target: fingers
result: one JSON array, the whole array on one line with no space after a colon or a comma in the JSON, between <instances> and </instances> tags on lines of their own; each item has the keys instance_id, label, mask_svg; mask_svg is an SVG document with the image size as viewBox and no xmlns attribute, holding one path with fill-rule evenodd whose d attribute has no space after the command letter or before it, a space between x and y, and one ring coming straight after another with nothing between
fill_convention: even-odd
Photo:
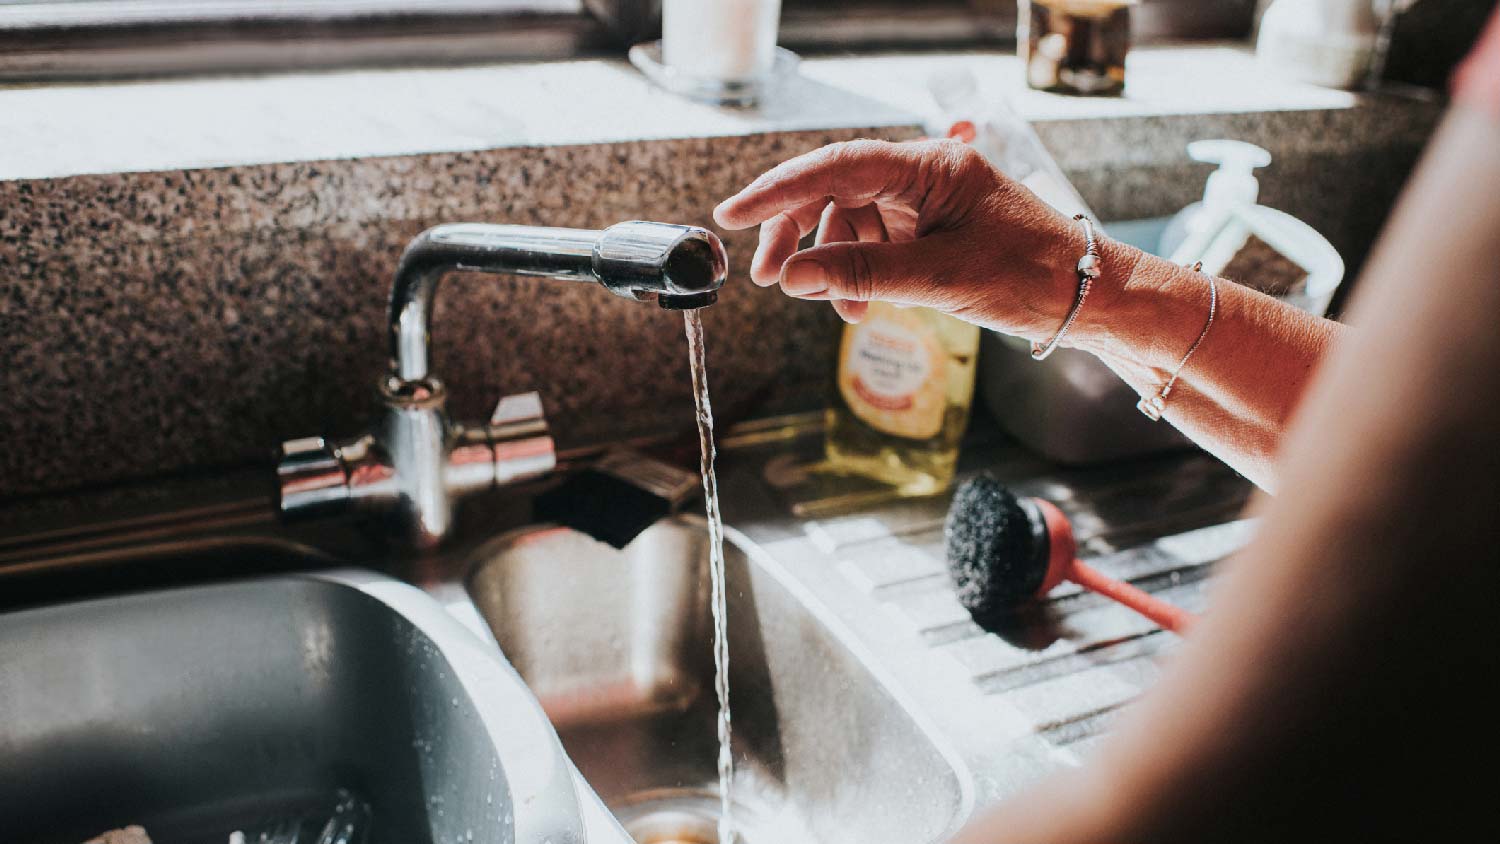
<instances>
[{"instance_id":1,"label":"fingers","mask_svg":"<svg viewBox=\"0 0 1500 844\"><path fill-rule=\"evenodd\" d=\"M752 282L763 287L776 284L780 277L782 266L797 250L800 240L816 227L819 231L818 241L861 239L884 239L884 229L878 210L873 205L855 209L843 209L819 200L778 215L761 224L759 242L750 267Z\"/></svg>"},{"instance_id":2,"label":"fingers","mask_svg":"<svg viewBox=\"0 0 1500 844\"><path fill-rule=\"evenodd\" d=\"M784 267L780 283L785 293L794 297L843 300L861 303L879 299L908 304L924 305L936 302L942 296L931 275L932 261L921 259L925 250L915 243L859 242L840 242L816 246L796 254ZM864 308L857 306L839 309L841 315L862 316Z\"/></svg>"},{"instance_id":3,"label":"fingers","mask_svg":"<svg viewBox=\"0 0 1500 844\"><path fill-rule=\"evenodd\" d=\"M834 309L843 320L848 323L859 323L865 316L868 310L869 303L865 302L842 299L836 299L831 302Z\"/></svg>"},{"instance_id":4,"label":"fingers","mask_svg":"<svg viewBox=\"0 0 1500 844\"><path fill-rule=\"evenodd\" d=\"M823 207L815 245L822 245L826 243L835 242L857 241L859 238L847 214L838 206L830 202Z\"/></svg>"},{"instance_id":5,"label":"fingers","mask_svg":"<svg viewBox=\"0 0 1500 844\"><path fill-rule=\"evenodd\" d=\"M761 225L759 243L751 264L751 278L754 283L763 287L777 284L783 264L796 251L799 241L817 225L824 203L816 202L771 218Z\"/></svg>"},{"instance_id":6,"label":"fingers","mask_svg":"<svg viewBox=\"0 0 1500 844\"><path fill-rule=\"evenodd\" d=\"M803 207L818 200L832 201L845 206L862 206L903 187L910 181L911 168L918 163L923 152L922 145L897 144L875 141L855 141L830 145L782 163L718 206L714 213L715 220L726 229L740 229L761 223L789 210Z\"/></svg>"},{"instance_id":7,"label":"fingers","mask_svg":"<svg viewBox=\"0 0 1500 844\"><path fill-rule=\"evenodd\" d=\"M830 203L824 209L819 227L817 244L821 245L835 242L862 241L880 242L889 239L881 214L875 205L867 205L856 208L846 208ZM845 322L856 323L862 320L868 309L868 303L835 298L831 298L832 307Z\"/></svg>"},{"instance_id":8,"label":"fingers","mask_svg":"<svg viewBox=\"0 0 1500 844\"><path fill-rule=\"evenodd\" d=\"M894 246L881 207L901 208L901 203L876 205L877 200L899 200L927 168L923 163L932 150L930 144L892 144L867 140L832 145L788 161L768 172L715 210L715 220L729 230L761 224L760 240L750 268L753 282L764 287L779 282L786 293L798 298L830 301L843 319L853 322L863 318L870 300L883 299L905 304L923 304L944 294L933 287L932 262L915 258L932 250L910 242ZM816 247L798 253L798 244L816 226L820 228ZM914 227L917 209L909 209L908 227ZM910 230L901 238L904 242L918 233Z\"/></svg>"},{"instance_id":9,"label":"fingers","mask_svg":"<svg viewBox=\"0 0 1500 844\"><path fill-rule=\"evenodd\" d=\"M872 204L856 207L845 207L830 203L823 207L816 243L819 245L836 242L859 241L875 242L889 240L878 207Z\"/></svg>"},{"instance_id":10,"label":"fingers","mask_svg":"<svg viewBox=\"0 0 1500 844\"><path fill-rule=\"evenodd\" d=\"M783 213L761 224L759 241L750 266L750 275L754 284L763 287L774 285L778 281L781 266L795 250L799 239L796 223Z\"/></svg>"}]
</instances>

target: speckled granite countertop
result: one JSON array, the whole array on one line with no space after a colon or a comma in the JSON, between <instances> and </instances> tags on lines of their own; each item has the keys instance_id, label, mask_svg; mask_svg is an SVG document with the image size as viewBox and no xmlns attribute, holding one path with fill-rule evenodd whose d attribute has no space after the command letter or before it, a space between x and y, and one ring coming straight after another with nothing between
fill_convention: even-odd
<instances>
[{"instance_id":1,"label":"speckled granite countertop","mask_svg":"<svg viewBox=\"0 0 1500 844\"><path fill-rule=\"evenodd\" d=\"M465 220L596 227L635 217L707 225L712 204L779 160L831 141L864 136L904 139L919 135L924 81L932 70L960 61L977 68L986 86L1008 89L1102 218L1119 219L1169 214L1199 194L1206 168L1187 162L1181 146L1200 137L1237 137L1267 146L1278 159L1264 174L1262 200L1313 223L1357 266L1440 111L1437 103L1398 96L1357 96L1265 80L1243 49L1137 50L1126 100L1075 100L1020 90L1013 57L980 54L811 61L771 108L746 112L683 103L652 89L619 62L0 89L0 360L0 500L178 473L262 464L276 443L292 436L353 433L375 409L374 381L384 368L384 300L396 257L407 240L429 224ZM681 326L673 315L620 301L601 290L529 280L455 277L446 282L434 322L435 369L450 386L451 410L461 420L486 415L501 391L540 390L564 447L664 431L687 432L691 421ZM819 406L832 363L838 323L827 308L787 300L742 282L754 234L727 235L734 275L720 304L707 313L716 407L727 421Z\"/></svg>"}]
</instances>

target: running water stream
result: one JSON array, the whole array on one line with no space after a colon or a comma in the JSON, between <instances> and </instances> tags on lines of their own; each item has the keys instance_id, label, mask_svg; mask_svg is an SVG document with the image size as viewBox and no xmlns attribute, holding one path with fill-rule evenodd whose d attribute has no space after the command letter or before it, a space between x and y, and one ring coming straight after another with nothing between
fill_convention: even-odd
<instances>
[{"instance_id":1,"label":"running water stream","mask_svg":"<svg viewBox=\"0 0 1500 844\"><path fill-rule=\"evenodd\" d=\"M725 569L723 546L723 530L714 465L715 454L713 417L708 391L703 327L699 309L683 311L688 344L692 387L700 442L701 466L710 543L711 600L714 637L715 688L718 702L717 734L719 745L717 762L721 807L718 828L718 844L733 844L734 836L730 797L733 777L731 743L731 722L729 701Z\"/></svg>"}]
</instances>

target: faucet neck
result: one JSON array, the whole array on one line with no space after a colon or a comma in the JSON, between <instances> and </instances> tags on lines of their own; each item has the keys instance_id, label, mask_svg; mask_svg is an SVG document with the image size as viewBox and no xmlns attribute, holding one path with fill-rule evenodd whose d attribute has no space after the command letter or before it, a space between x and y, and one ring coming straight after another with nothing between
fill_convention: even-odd
<instances>
[{"instance_id":1,"label":"faucet neck","mask_svg":"<svg viewBox=\"0 0 1500 844\"><path fill-rule=\"evenodd\" d=\"M388 511L412 545L436 547L451 530L454 499L467 494L539 476L555 468L555 453L538 396L533 394L504 398L487 425L468 427L452 423L444 412L444 389L429 366L430 321L437 288L444 274L456 270L541 276L598 282L618 295L634 299L655 299L667 307L701 307L710 303L726 276L727 258L717 237L702 228L632 221L601 231L484 224L452 224L428 229L411 242L401 257L390 296L388 320L392 373L381 385L386 414L369 433L341 443L311 437L286 443L278 468L281 511L288 516L336 512L354 508Z\"/></svg>"},{"instance_id":2,"label":"faucet neck","mask_svg":"<svg viewBox=\"0 0 1500 844\"><path fill-rule=\"evenodd\" d=\"M702 228L632 220L601 231L577 229L466 223L441 225L424 231L408 245L400 260L390 295L388 323L392 348L392 373L403 382L430 378L430 319L437 288L445 273L458 270L499 274L528 275L596 282L619 295L639 300L657 299L665 307L700 307L710 303L727 276L727 258L720 240Z\"/></svg>"},{"instance_id":3,"label":"faucet neck","mask_svg":"<svg viewBox=\"0 0 1500 844\"><path fill-rule=\"evenodd\" d=\"M390 295L389 310L393 374L404 382L428 378L431 312L439 282L450 271L461 270L505 274L539 275L567 279L593 280L592 268L593 248L600 232L577 229L461 223L437 226L424 231L407 246L400 259Z\"/></svg>"}]
</instances>

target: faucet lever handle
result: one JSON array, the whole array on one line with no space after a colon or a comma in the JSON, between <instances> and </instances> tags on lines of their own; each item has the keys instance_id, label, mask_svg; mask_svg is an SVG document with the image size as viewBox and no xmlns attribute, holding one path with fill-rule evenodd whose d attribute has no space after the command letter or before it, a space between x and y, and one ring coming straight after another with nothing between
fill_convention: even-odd
<instances>
[{"instance_id":1,"label":"faucet lever handle","mask_svg":"<svg viewBox=\"0 0 1500 844\"><path fill-rule=\"evenodd\" d=\"M349 502L351 493L347 468L339 457L336 450L321 437L306 437L285 442L281 445L277 468L277 507L283 517L291 518L337 512Z\"/></svg>"},{"instance_id":2,"label":"faucet lever handle","mask_svg":"<svg viewBox=\"0 0 1500 844\"><path fill-rule=\"evenodd\" d=\"M536 391L501 397L484 430L484 436L493 453L495 483L504 484L540 476L553 470L556 465L555 446L551 438L541 399Z\"/></svg>"},{"instance_id":3,"label":"faucet lever handle","mask_svg":"<svg viewBox=\"0 0 1500 844\"><path fill-rule=\"evenodd\" d=\"M529 392L510 395L501 398L490 418L490 424L502 426L519 425L541 421L545 426L545 414L539 393L535 391Z\"/></svg>"}]
</instances>

